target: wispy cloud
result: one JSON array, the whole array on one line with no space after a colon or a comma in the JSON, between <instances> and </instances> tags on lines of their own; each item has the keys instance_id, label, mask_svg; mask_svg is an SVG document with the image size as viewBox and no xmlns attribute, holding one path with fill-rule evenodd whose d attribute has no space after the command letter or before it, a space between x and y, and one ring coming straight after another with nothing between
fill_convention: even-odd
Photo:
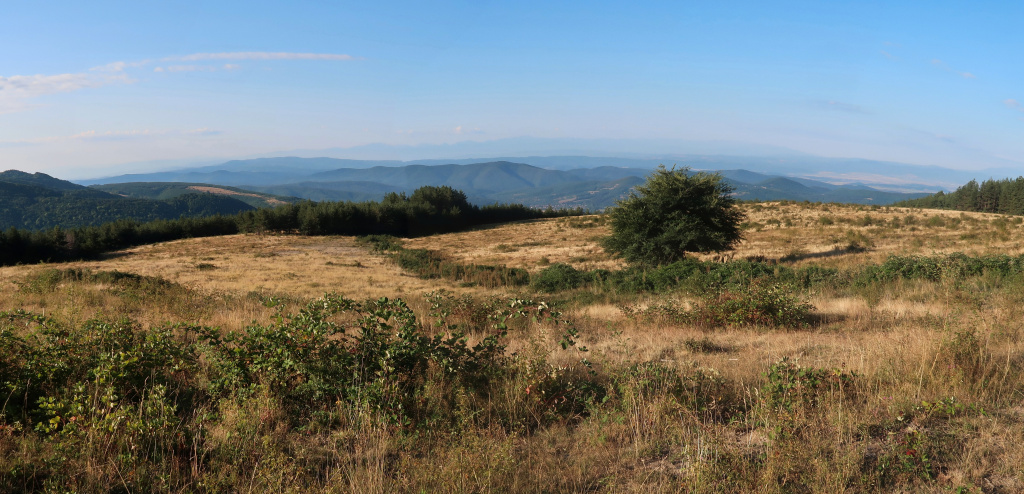
<instances>
[{"instance_id":1,"label":"wispy cloud","mask_svg":"<svg viewBox=\"0 0 1024 494\"><path fill-rule=\"evenodd\" d=\"M942 70L955 73L966 79L977 79L977 76L970 72L962 71L953 69L947 64L943 61L939 59L932 59L931 62L932 65Z\"/></svg>"},{"instance_id":2,"label":"wispy cloud","mask_svg":"<svg viewBox=\"0 0 1024 494\"><path fill-rule=\"evenodd\" d=\"M812 101L811 105L817 108L825 110L854 114L861 114L866 115L871 113L860 105L842 102L834 100L828 100L826 101Z\"/></svg>"},{"instance_id":3,"label":"wispy cloud","mask_svg":"<svg viewBox=\"0 0 1024 494\"><path fill-rule=\"evenodd\" d=\"M878 51L886 58L893 61L902 61L902 58L893 53L903 47L900 44L886 41L882 43L884 48Z\"/></svg>"},{"instance_id":4,"label":"wispy cloud","mask_svg":"<svg viewBox=\"0 0 1024 494\"><path fill-rule=\"evenodd\" d=\"M0 76L0 113L10 113L38 107L39 105L27 104L27 100L51 94L71 92L88 88L93 88L116 83L131 83L135 81L122 73L112 74L71 73L52 75L17 75L6 77Z\"/></svg>"},{"instance_id":5,"label":"wispy cloud","mask_svg":"<svg viewBox=\"0 0 1024 494\"><path fill-rule=\"evenodd\" d=\"M51 94L72 92L85 89L120 83L125 84L138 82L129 76L131 70L154 65L157 61L164 62L199 62L257 60L288 60L352 61L361 59L345 54L322 53L268 52L220 52L218 53L196 53L187 55L135 61L117 61L94 67L84 72L49 75L24 75L0 76L0 114L12 113L36 108L42 105L28 103L32 99ZM172 63L153 67L154 72L170 73L227 70L236 70L242 67L234 63L209 64L195 63Z\"/></svg>"},{"instance_id":6,"label":"wispy cloud","mask_svg":"<svg viewBox=\"0 0 1024 494\"><path fill-rule=\"evenodd\" d=\"M36 145L62 142L89 141L115 141L140 139L160 137L189 136L213 136L222 134L222 131L203 127L189 130L160 130L140 129L99 131L91 130L69 135L44 137L14 141L0 141L0 146L4 147Z\"/></svg>"},{"instance_id":7,"label":"wispy cloud","mask_svg":"<svg viewBox=\"0 0 1024 494\"><path fill-rule=\"evenodd\" d=\"M1020 112L1024 112L1024 104L1015 99L1007 99L1002 102L1006 107Z\"/></svg>"},{"instance_id":8,"label":"wispy cloud","mask_svg":"<svg viewBox=\"0 0 1024 494\"><path fill-rule=\"evenodd\" d=\"M453 129L453 133L459 135L483 134L484 132L478 127L468 128L461 126L457 126Z\"/></svg>"},{"instance_id":9,"label":"wispy cloud","mask_svg":"<svg viewBox=\"0 0 1024 494\"><path fill-rule=\"evenodd\" d=\"M69 73L56 75L40 75L24 76L18 75L7 77L0 76L0 97L15 98L28 98L48 94L73 91L90 87L96 87L108 82L105 78L92 77L88 74L80 73Z\"/></svg>"},{"instance_id":10,"label":"wispy cloud","mask_svg":"<svg viewBox=\"0 0 1024 494\"><path fill-rule=\"evenodd\" d=\"M215 71L219 68L215 66L199 65L171 65L166 67L160 66L154 68L154 72L195 72L199 71L206 72Z\"/></svg>"},{"instance_id":11,"label":"wispy cloud","mask_svg":"<svg viewBox=\"0 0 1024 494\"><path fill-rule=\"evenodd\" d=\"M338 61L347 61L358 60L358 58L345 54L315 53L275 52L222 52L220 53L197 53L188 55L164 58L163 61L200 61L223 60L315 60Z\"/></svg>"},{"instance_id":12,"label":"wispy cloud","mask_svg":"<svg viewBox=\"0 0 1024 494\"><path fill-rule=\"evenodd\" d=\"M187 135L206 136L220 135L223 134L223 131L206 128L201 128L185 131L182 133Z\"/></svg>"},{"instance_id":13,"label":"wispy cloud","mask_svg":"<svg viewBox=\"0 0 1024 494\"><path fill-rule=\"evenodd\" d=\"M150 60L143 60L139 61L131 62L118 61L99 66L93 67L89 69L92 72L113 72L111 73L123 72L129 68L140 68L153 62Z\"/></svg>"},{"instance_id":14,"label":"wispy cloud","mask_svg":"<svg viewBox=\"0 0 1024 494\"><path fill-rule=\"evenodd\" d=\"M225 64L221 66L207 65L178 65L158 66L153 69L154 72L211 72L221 70L228 70L228 71L240 69L242 65L234 64Z\"/></svg>"}]
</instances>

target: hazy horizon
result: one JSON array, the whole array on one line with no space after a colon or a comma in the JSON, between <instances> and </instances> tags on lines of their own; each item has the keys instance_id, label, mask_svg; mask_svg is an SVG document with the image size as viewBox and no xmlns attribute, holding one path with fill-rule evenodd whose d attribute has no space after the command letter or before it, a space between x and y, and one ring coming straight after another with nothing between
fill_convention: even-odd
<instances>
[{"instance_id":1,"label":"hazy horizon","mask_svg":"<svg viewBox=\"0 0 1024 494\"><path fill-rule=\"evenodd\" d=\"M414 146L554 140L715 143L781 148L816 156L871 159L961 169L1024 168L1024 113L1023 64L1013 63L1021 45L1015 24L1024 6L992 2L893 6L879 1L840 5L813 2L637 5L601 2L550 4L479 5L475 3L356 5L179 2L172 6L105 2L49 4L6 5L0 26L9 40L0 62L0 160L5 168L77 178L124 172L125 163L199 161L251 157L302 150ZM690 153L685 149L650 149L647 155ZM428 155L416 159L459 157Z\"/></svg>"}]
</instances>

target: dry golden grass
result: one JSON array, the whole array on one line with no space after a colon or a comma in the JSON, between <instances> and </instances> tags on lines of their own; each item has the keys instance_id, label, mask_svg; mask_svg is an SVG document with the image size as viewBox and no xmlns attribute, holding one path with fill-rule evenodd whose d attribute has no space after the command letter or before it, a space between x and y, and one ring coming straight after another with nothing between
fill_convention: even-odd
<instances>
[{"instance_id":1,"label":"dry golden grass","mask_svg":"<svg viewBox=\"0 0 1024 494\"><path fill-rule=\"evenodd\" d=\"M285 201L279 199L267 197L259 194L252 193L248 193L216 187L206 186L189 186L188 189L196 190L202 192L231 196L241 196L263 198L269 206L275 206L287 204Z\"/></svg>"},{"instance_id":2,"label":"dry golden grass","mask_svg":"<svg viewBox=\"0 0 1024 494\"><path fill-rule=\"evenodd\" d=\"M568 263L580 268L593 269L612 269L622 267L624 263L609 256L598 243L599 238L607 234L607 227L593 225L582 228L571 226L579 222L579 218L558 218L560 219L536 220L513 223L479 230L411 239L406 241L407 247L440 251L464 263L497 265L502 264L512 267L520 267L535 272L552 263Z\"/></svg>"},{"instance_id":3,"label":"dry golden grass","mask_svg":"<svg viewBox=\"0 0 1024 494\"><path fill-rule=\"evenodd\" d=\"M1020 219L993 214L918 209L826 204L766 203L744 205L751 227L745 231L745 239L736 250L727 254L734 258L763 257L769 259L784 259L788 256L797 265L813 264L834 267L846 267L880 262L890 255L928 255L961 252L971 255L1005 254L1018 255L1024 252L1024 231ZM846 249L853 242L867 248L862 252L850 252Z\"/></svg>"},{"instance_id":4,"label":"dry golden grass","mask_svg":"<svg viewBox=\"0 0 1024 494\"><path fill-rule=\"evenodd\" d=\"M526 434L485 426L425 443L422 450L402 449L405 439L382 429L342 429L324 443L351 448L330 450L324 456L337 465L323 489L358 492L416 491L699 492L732 491L805 492L949 492L961 486L972 492L1024 492L1024 325L1024 295L1013 285L956 285L946 282L900 281L872 292L816 290L802 295L814 306L819 323L803 329L731 328L706 329L671 321L630 319L617 306L624 300L599 293L569 307L596 373L611 390L616 409L596 407L586 419L554 424ZM460 287L446 280L419 280L347 237L238 236L178 241L126 250L101 261L0 268L0 310L20 308L45 311L75 323L98 314L126 314L146 325L168 320L187 320L234 329L272 314L249 291L306 299L332 290L354 298L403 297L422 314L424 292L443 288L482 299L503 291ZM890 254L1021 254L1024 229L1016 219L996 215L852 206L767 203L744 206L751 226L731 258L761 257L796 264L847 268L881 261ZM565 262L584 269L622 267L622 262L605 254L596 240L608 231L600 219L558 219L524 222L473 231L406 240L406 247L436 250L465 263L500 264L537 271L550 263ZM624 369L643 362L657 362L688 376L697 371L726 381L735 396L718 397L749 407L735 422L711 420L662 396L633 395ZM851 396L829 395L825 407L790 417L758 408L767 368L785 356L805 366L854 372L859 376ZM124 271L165 278L189 288L171 300L129 300L100 286L66 285L47 295L18 292L16 282L50 267ZM920 430L943 441L942 467L928 480L915 478L890 486L856 483L872 473L869 461L893 436ZM509 350L545 359L556 372L579 371L579 355L557 347L557 328L540 322L512 332ZM946 425L907 423L879 437L865 437L865 426L891 426L907 409L948 397L984 408L984 413L957 417ZM640 307L664 303L687 306L692 294L639 295L625 301ZM520 407L526 384L514 379L488 399ZM964 360L955 338L972 330L980 346ZM212 435L226 443L233 426L228 419ZM846 250L851 241L868 247L863 251Z\"/></svg>"},{"instance_id":5,"label":"dry golden grass","mask_svg":"<svg viewBox=\"0 0 1024 494\"><path fill-rule=\"evenodd\" d=\"M742 205L749 226L744 232L744 239L735 250L723 254L727 258L738 259L760 257L771 260L785 260L795 265L813 264L834 267L846 267L880 262L890 255L927 255L960 252L972 255L1024 253L1024 226L1019 220L996 214L832 204L762 203ZM583 223L575 217L515 223L488 229L412 239L406 245L443 252L465 263L500 264L537 271L550 263L568 263L579 269L620 268L625 264L606 253L599 243L600 238L609 234L610 228L600 220L581 228L572 226ZM847 251L850 242L857 242L867 249L861 252ZM699 256L710 259L724 256L720 253Z\"/></svg>"},{"instance_id":6,"label":"dry golden grass","mask_svg":"<svg viewBox=\"0 0 1024 494\"><path fill-rule=\"evenodd\" d=\"M356 244L353 237L320 237L234 235L219 237L189 239L132 248L113 253L106 260L55 264L44 264L0 268L0 284L8 285L30 273L49 268L86 268L94 270L116 270L159 277L194 288L217 292L246 293L252 291L302 298L312 298L333 291L355 299L401 296L405 294L415 294L440 288L460 289L442 280L424 280L405 273L390 261Z\"/></svg>"}]
</instances>

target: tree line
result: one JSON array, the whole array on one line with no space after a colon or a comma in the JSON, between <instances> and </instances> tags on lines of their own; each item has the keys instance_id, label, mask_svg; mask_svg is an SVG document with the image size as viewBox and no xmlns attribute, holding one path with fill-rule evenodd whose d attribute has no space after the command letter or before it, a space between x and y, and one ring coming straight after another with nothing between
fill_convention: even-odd
<instances>
[{"instance_id":1,"label":"tree line","mask_svg":"<svg viewBox=\"0 0 1024 494\"><path fill-rule=\"evenodd\" d=\"M952 192L947 194L942 191L927 197L900 202L895 206L904 206L1005 214L1024 215L1024 176L1014 179L986 180L980 184L974 179Z\"/></svg>"},{"instance_id":2,"label":"tree line","mask_svg":"<svg viewBox=\"0 0 1024 494\"><path fill-rule=\"evenodd\" d=\"M220 215L142 222L131 220L118 220L98 226L33 231L11 228L0 233L0 265L67 261L94 258L103 253L134 246L187 238L216 236L243 233L290 233L306 235L363 235L384 234L398 236L417 236L456 231L484 224L584 214L582 209L560 210L540 210L517 204L498 204L480 207L469 203L464 192L446 186L428 186L415 190L412 194L390 193L381 201L345 202L320 202L306 201L269 208L247 211L232 215Z\"/></svg>"}]
</instances>

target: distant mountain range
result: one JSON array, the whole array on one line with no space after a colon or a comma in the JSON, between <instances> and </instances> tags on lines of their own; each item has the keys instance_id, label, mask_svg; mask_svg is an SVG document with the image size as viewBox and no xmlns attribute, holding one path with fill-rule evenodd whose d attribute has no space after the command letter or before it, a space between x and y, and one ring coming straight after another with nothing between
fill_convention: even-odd
<instances>
[{"instance_id":1,"label":"distant mountain range","mask_svg":"<svg viewBox=\"0 0 1024 494\"><path fill-rule=\"evenodd\" d=\"M464 191L473 203L481 204L513 202L535 207L581 207L597 211L609 207L643 181L660 162L655 160L568 156L524 158L548 167L506 160L466 163L438 163L428 159L418 163L383 161L287 157L229 161L222 164L165 172L129 175L82 182L109 191L137 190L140 186L122 183L114 186L109 182L145 182L152 190L167 182L229 186L285 198L296 197L314 200L378 200L390 192L408 192L425 185L446 185ZM860 183L838 185L812 179L765 174L743 169L721 170L724 177L736 188L737 198L754 200L799 200L883 204L919 197L924 193L883 190ZM151 194L146 197L164 197Z\"/></svg>"}]
</instances>

